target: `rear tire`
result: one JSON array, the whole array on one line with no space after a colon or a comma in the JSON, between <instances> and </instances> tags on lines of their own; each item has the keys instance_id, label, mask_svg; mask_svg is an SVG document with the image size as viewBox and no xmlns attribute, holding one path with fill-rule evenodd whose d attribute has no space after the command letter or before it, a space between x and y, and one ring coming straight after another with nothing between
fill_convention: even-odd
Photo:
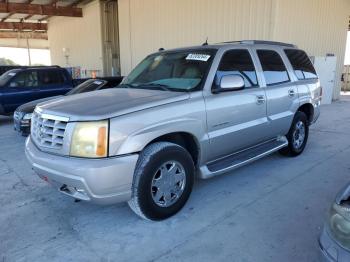
<instances>
[{"instance_id":1,"label":"rear tire","mask_svg":"<svg viewBox=\"0 0 350 262\"><path fill-rule=\"evenodd\" d=\"M182 147L176 144L165 142L157 142L148 146L141 152L135 169L132 190L132 197L128 204L133 211L142 218L150 220L163 220L177 213L186 203L191 193L194 180L194 164L191 155Z\"/></svg>"},{"instance_id":2,"label":"rear tire","mask_svg":"<svg viewBox=\"0 0 350 262\"><path fill-rule=\"evenodd\" d=\"M300 155L304 150L308 139L309 129L309 123L306 114L302 112L298 111L295 115L292 124L288 133L286 136L288 141L288 146L278 151L282 154L282 155L294 157Z\"/></svg>"}]
</instances>

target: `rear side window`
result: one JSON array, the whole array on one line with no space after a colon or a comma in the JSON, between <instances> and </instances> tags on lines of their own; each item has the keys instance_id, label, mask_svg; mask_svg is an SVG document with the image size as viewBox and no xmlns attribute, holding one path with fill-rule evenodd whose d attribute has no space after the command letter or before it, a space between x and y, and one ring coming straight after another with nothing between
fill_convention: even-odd
<instances>
[{"instance_id":1,"label":"rear side window","mask_svg":"<svg viewBox=\"0 0 350 262\"><path fill-rule=\"evenodd\" d=\"M61 84L64 83L64 79L63 72L60 70L41 70L39 71L40 75L40 79L42 84L45 85Z\"/></svg>"},{"instance_id":2,"label":"rear side window","mask_svg":"<svg viewBox=\"0 0 350 262\"><path fill-rule=\"evenodd\" d=\"M248 50L235 50L237 49L228 51L224 54L219 66L216 77L215 84L218 85L220 80L222 76L230 74L236 74L242 76L244 80L245 84L245 88L257 87L258 85L257 77L254 65L252 59Z\"/></svg>"},{"instance_id":3,"label":"rear side window","mask_svg":"<svg viewBox=\"0 0 350 262\"><path fill-rule=\"evenodd\" d=\"M258 50L257 53L261 63L266 82L267 86L275 85L285 83L290 81L290 79L288 73L281 57L277 52L270 50Z\"/></svg>"},{"instance_id":4,"label":"rear side window","mask_svg":"<svg viewBox=\"0 0 350 262\"><path fill-rule=\"evenodd\" d=\"M308 79L312 79L317 78L317 75L315 70L309 58L305 52L301 50L290 49L286 49L285 52L293 68L296 75L299 80Z\"/></svg>"}]
</instances>

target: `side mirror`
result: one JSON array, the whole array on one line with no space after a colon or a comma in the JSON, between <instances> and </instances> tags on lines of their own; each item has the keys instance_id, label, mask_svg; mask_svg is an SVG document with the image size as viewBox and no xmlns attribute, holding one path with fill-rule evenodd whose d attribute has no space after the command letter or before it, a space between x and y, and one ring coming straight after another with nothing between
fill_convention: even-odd
<instances>
[{"instance_id":1,"label":"side mirror","mask_svg":"<svg viewBox=\"0 0 350 262\"><path fill-rule=\"evenodd\" d=\"M235 74L230 74L232 75L226 75L222 76L220 80L219 87L218 87L213 90L215 92L213 93L218 93L223 92L240 90L244 88L245 84L243 77L239 75Z\"/></svg>"}]
</instances>

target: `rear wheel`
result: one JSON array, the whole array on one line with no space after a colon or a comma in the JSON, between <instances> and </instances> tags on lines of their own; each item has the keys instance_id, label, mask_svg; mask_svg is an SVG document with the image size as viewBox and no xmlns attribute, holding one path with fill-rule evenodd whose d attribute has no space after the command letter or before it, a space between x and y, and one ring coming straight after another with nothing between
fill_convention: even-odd
<instances>
[{"instance_id":1,"label":"rear wheel","mask_svg":"<svg viewBox=\"0 0 350 262\"><path fill-rule=\"evenodd\" d=\"M179 211L185 204L191 194L194 178L194 166L192 158L188 152L182 147L176 144L165 142L157 142L146 147L141 153L136 166L132 190L132 198L128 203L132 210L138 215L143 218L153 220L161 220L170 217Z\"/></svg>"},{"instance_id":2,"label":"rear wheel","mask_svg":"<svg viewBox=\"0 0 350 262\"><path fill-rule=\"evenodd\" d=\"M287 135L286 136L288 140L288 147L284 148L279 151L282 155L286 155L294 157L300 155L304 150L308 139L309 129L309 125L307 117L303 112L298 111L295 115L290 129Z\"/></svg>"}]
</instances>

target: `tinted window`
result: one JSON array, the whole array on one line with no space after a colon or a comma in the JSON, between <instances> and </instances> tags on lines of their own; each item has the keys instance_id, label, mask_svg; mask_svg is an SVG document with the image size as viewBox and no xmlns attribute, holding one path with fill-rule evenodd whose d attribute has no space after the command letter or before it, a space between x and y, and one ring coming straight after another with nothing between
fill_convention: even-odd
<instances>
[{"instance_id":1,"label":"tinted window","mask_svg":"<svg viewBox=\"0 0 350 262\"><path fill-rule=\"evenodd\" d=\"M11 78L15 78L13 77L17 74L18 70L10 70L12 71L8 71L1 75L0 78L0 86L5 85Z\"/></svg>"},{"instance_id":2,"label":"tinted window","mask_svg":"<svg viewBox=\"0 0 350 262\"><path fill-rule=\"evenodd\" d=\"M258 50L257 53L261 63L267 86L274 85L283 83L291 81L290 80L287 71L282 59L278 53L274 51L270 50Z\"/></svg>"},{"instance_id":3,"label":"tinted window","mask_svg":"<svg viewBox=\"0 0 350 262\"><path fill-rule=\"evenodd\" d=\"M66 94L69 95L70 95L82 93L94 91L106 84L106 81L100 80L87 80L73 89Z\"/></svg>"},{"instance_id":4,"label":"tinted window","mask_svg":"<svg viewBox=\"0 0 350 262\"><path fill-rule=\"evenodd\" d=\"M305 52L301 50L287 49L289 50L285 50L285 52L287 56L290 61L298 79L300 80L307 79L317 78L317 75L315 70L309 58Z\"/></svg>"},{"instance_id":5,"label":"tinted window","mask_svg":"<svg viewBox=\"0 0 350 262\"><path fill-rule=\"evenodd\" d=\"M34 87L38 86L38 75L36 71L25 71L17 74L10 83L10 86L17 87Z\"/></svg>"},{"instance_id":6,"label":"tinted window","mask_svg":"<svg viewBox=\"0 0 350 262\"><path fill-rule=\"evenodd\" d=\"M64 77L61 70L40 70L40 78L41 82L43 85L60 84L64 83Z\"/></svg>"},{"instance_id":7,"label":"tinted window","mask_svg":"<svg viewBox=\"0 0 350 262\"><path fill-rule=\"evenodd\" d=\"M257 77L254 65L251 57L248 50L230 50L224 54L219 66L216 77L215 84L218 85L222 76L230 74L236 74L242 76L244 80L246 88L257 87L258 85Z\"/></svg>"}]
</instances>

